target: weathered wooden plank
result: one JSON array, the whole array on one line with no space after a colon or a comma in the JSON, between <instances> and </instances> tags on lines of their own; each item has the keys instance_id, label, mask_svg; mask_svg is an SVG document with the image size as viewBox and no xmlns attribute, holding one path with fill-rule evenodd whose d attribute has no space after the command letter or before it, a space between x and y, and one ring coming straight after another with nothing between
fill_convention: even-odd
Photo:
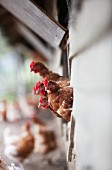
<instances>
[{"instance_id":1,"label":"weathered wooden plank","mask_svg":"<svg viewBox=\"0 0 112 170\"><path fill-rule=\"evenodd\" d=\"M72 153L74 146L74 139L75 125L75 121L73 117L73 115L71 115L71 121L70 134L70 138L68 150L67 161L71 162L73 157L73 153Z\"/></svg>"},{"instance_id":2,"label":"weathered wooden plank","mask_svg":"<svg viewBox=\"0 0 112 170\"><path fill-rule=\"evenodd\" d=\"M43 44L39 39L39 38L36 37L29 29L19 22L16 22L16 28L19 33L34 47L36 49L48 60L50 60L53 56L53 55L48 48L46 48Z\"/></svg>"},{"instance_id":3,"label":"weathered wooden plank","mask_svg":"<svg viewBox=\"0 0 112 170\"><path fill-rule=\"evenodd\" d=\"M66 29L65 29L57 22L53 19L49 17L41 10L29 0L0 0L0 4L16 17L26 25L33 31L41 37L52 46L55 47L55 48L59 46L66 32Z\"/></svg>"}]
</instances>

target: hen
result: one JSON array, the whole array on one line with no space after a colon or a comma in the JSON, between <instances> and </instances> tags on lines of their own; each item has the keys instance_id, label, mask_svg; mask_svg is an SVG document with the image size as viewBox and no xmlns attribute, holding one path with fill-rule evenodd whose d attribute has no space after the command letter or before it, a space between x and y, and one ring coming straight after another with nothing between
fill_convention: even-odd
<instances>
[{"instance_id":1,"label":"hen","mask_svg":"<svg viewBox=\"0 0 112 170\"><path fill-rule=\"evenodd\" d=\"M27 124L26 122L22 128L23 132L24 133L20 136L19 136L11 134L10 130L8 129L5 130L4 135L5 150L5 154L9 157L13 159L14 158L19 159L17 160L22 161L27 157L28 157L31 152L32 154L32 152L34 148L34 138L31 132L30 131L30 125L28 121Z\"/></svg>"},{"instance_id":2,"label":"hen","mask_svg":"<svg viewBox=\"0 0 112 170\"><path fill-rule=\"evenodd\" d=\"M46 79L51 80L57 82L57 83L60 87L69 86L70 84L70 83L69 79L59 75L60 74L54 73L51 71L49 71L47 67L43 64L39 62L36 62L36 64L33 60L32 63L30 65L31 72L32 70L35 74L38 73L39 73L42 78L48 78Z\"/></svg>"},{"instance_id":3,"label":"hen","mask_svg":"<svg viewBox=\"0 0 112 170\"><path fill-rule=\"evenodd\" d=\"M41 121L34 115L31 116L33 117L31 117L34 124L34 128L35 142L35 152L42 154L46 154L55 149L57 145L56 146L56 141L54 133L51 129L49 129L45 123Z\"/></svg>"},{"instance_id":4,"label":"hen","mask_svg":"<svg viewBox=\"0 0 112 170\"><path fill-rule=\"evenodd\" d=\"M44 78L43 81L44 82L37 82L33 89L33 90L35 94L39 94L46 97L41 97L40 100L40 104L42 107L43 108L48 108L59 117L61 117L68 121L70 120L72 108L73 100L73 88L69 86L70 84L70 83L69 79L63 77L58 74L48 70L42 63L32 61L32 62L30 65L31 71L35 72L33 73L38 73Z\"/></svg>"},{"instance_id":5,"label":"hen","mask_svg":"<svg viewBox=\"0 0 112 170\"><path fill-rule=\"evenodd\" d=\"M52 107L50 107L50 105L48 103L47 91L44 90L47 90L47 84L48 86L47 80L44 79L44 83L39 81L40 82L37 82L35 86L34 85L33 90L34 94L39 94L45 97L40 97L39 103L38 107L40 107L40 106L44 109L48 108L49 109L58 117L61 117L58 113L54 111Z\"/></svg>"},{"instance_id":6,"label":"hen","mask_svg":"<svg viewBox=\"0 0 112 170\"><path fill-rule=\"evenodd\" d=\"M39 108L40 106L44 109L48 108L48 109L52 111L50 112L53 112L56 116L61 118L61 117L58 113L53 110L53 108L51 108L48 102L48 97L46 96L41 96L39 102Z\"/></svg>"},{"instance_id":7,"label":"hen","mask_svg":"<svg viewBox=\"0 0 112 170\"><path fill-rule=\"evenodd\" d=\"M68 121L70 120L72 108L73 98L73 89L72 87L68 87L68 86L60 88L58 84L56 82L50 81L48 83L47 90L46 88L47 92L47 99L48 101L47 108L50 108L51 111L51 108L53 112ZM43 105L43 98L39 98L42 100L40 100L40 104ZM44 99L45 101L45 98Z\"/></svg>"}]
</instances>

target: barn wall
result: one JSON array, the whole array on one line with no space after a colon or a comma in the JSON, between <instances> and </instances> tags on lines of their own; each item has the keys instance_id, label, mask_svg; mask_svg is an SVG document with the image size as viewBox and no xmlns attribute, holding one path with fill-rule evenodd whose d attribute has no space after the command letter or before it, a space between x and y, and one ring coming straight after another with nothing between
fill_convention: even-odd
<instances>
[{"instance_id":1,"label":"barn wall","mask_svg":"<svg viewBox=\"0 0 112 170\"><path fill-rule=\"evenodd\" d=\"M111 0L94 0L88 1L81 1L80 10L75 8L78 6L74 3L71 16L70 29L70 58L72 59L71 80L71 84L74 88L74 98L73 115L76 121L75 138L74 137L75 145L74 149L76 156L76 170L111 170L112 168L111 157L112 159L112 148L111 150L112 142L112 136L111 138L112 130L111 126L112 122L112 107L111 103L112 95L112 78L111 74L112 70L112 40L111 17Z\"/></svg>"}]
</instances>

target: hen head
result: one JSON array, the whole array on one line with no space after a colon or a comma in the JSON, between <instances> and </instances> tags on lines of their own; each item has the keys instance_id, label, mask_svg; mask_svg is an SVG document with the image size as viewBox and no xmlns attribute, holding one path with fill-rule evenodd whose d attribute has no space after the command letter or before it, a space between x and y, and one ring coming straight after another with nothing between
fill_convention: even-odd
<instances>
[{"instance_id":1,"label":"hen head","mask_svg":"<svg viewBox=\"0 0 112 170\"><path fill-rule=\"evenodd\" d=\"M52 93L56 92L59 88L59 86L57 85L58 84L52 81L50 81L48 82L47 91L48 93Z\"/></svg>"},{"instance_id":2,"label":"hen head","mask_svg":"<svg viewBox=\"0 0 112 170\"><path fill-rule=\"evenodd\" d=\"M48 98L46 97L40 97L39 104L43 109L45 109L49 106L48 102Z\"/></svg>"},{"instance_id":3,"label":"hen head","mask_svg":"<svg viewBox=\"0 0 112 170\"><path fill-rule=\"evenodd\" d=\"M45 89L44 84L39 81L40 82L37 82L33 88L34 95L35 94L45 95Z\"/></svg>"},{"instance_id":4,"label":"hen head","mask_svg":"<svg viewBox=\"0 0 112 170\"><path fill-rule=\"evenodd\" d=\"M59 88L58 84L56 82L52 81L48 81L48 79L46 78L44 78L43 81L42 81L45 87L45 89L48 93L52 93L57 91Z\"/></svg>"},{"instance_id":5,"label":"hen head","mask_svg":"<svg viewBox=\"0 0 112 170\"><path fill-rule=\"evenodd\" d=\"M31 72L32 70L35 74L41 72L41 70L45 69L45 67L42 63L38 62L35 63L33 60L30 65Z\"/></svg>"}]
</instances>

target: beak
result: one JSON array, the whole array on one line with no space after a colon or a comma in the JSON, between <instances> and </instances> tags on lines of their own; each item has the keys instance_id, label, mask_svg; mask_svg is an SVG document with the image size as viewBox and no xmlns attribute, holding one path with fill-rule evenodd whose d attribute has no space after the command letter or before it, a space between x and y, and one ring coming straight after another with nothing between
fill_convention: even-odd
<instances>
[{"instance_id":1,"label":"beak","mask_svg":"<svg viewBox=\"0 0 112 170\"><path fill-rule=\"evenodd\" d=\"M50 93L52 92L49 90L47 90L48 95Z\"/></svg>"},{"instance_id":2,"label":"beak","mask_svg":"<svg viewBox=\"0 0 112 170\"><path fill-rule=\"evenodd\" d=\"M47 91L47 87L45 87L45 91Z\"/></svg>"},{"instance_id":3,"label":"beak","mask_svg":"<svg viewBox=\"0 0 112 170\"><path fill-rule=\"evenodd\" d=\"M35 94L39 94L39 90L38 92L37 90Z\"/></svg>"}]
</instances>

